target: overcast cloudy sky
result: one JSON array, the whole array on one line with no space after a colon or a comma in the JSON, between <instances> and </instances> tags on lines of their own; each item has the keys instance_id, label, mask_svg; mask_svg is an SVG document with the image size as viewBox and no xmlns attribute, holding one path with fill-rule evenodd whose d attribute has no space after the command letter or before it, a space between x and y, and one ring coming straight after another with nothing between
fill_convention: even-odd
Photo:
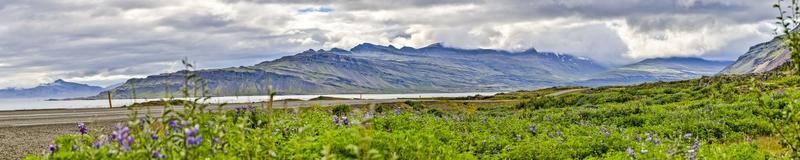
<instances>
[{"instance_id":1,"label":"overcast cloudy sky","mask_svg":"<svg viewBox=\"0 0 800 160\"><path fill-rule=\"evenodd\" d=\"M408 1L396 0L196 0L2 0L0 6L0 87L28 87L58 79L106 86L131 78L179 70L178 60L186 56L204 68L251 65L309 49L323 49L338 47L347 49L364 42L387 45L420 47L437 42L443 42L448 46L467 48L488 48L510 50L522 50L533 47L541 51L552 51L592 58L606 64L617 65L629 63L646 58L676 56L699 56L712 59L734 60L751 46L771 39L775 12L771 7L773 0L414 0Z\"/></svg>"}]
</instances>

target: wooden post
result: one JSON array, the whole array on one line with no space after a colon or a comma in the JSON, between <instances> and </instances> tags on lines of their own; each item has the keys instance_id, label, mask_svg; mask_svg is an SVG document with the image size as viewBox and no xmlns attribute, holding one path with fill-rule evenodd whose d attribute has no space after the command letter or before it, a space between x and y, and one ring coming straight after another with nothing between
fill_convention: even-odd
<instances>
[{"instance_id":1,"label":"wooden post","mask_svg":"<svg viewBox=\"0 0 800 160\"><path fill-rule=\"evenodd\" d=\"M112 103L112 98L111 91L107 91L108 99L109 108L113 108Z\"/></svg>"},{"instance_id":2,"label":"wooden post","mask_svg":"<svg viewBox=\"0 0 800 160\"><path fill-rule=\"evenodd\" d=\"M273 102L275 94L273 93L271 93L269 97L268 108L270 111L271 112L273 108Z\"/></svg>"}]
</instances>

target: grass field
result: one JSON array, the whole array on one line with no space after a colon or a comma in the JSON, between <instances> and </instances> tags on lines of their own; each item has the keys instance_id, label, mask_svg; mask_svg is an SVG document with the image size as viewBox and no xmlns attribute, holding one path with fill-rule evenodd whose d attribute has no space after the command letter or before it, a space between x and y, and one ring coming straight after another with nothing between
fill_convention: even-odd
<instances>
[{"instance_id":1,"label":"grass field","mask_svg":"<svg viewBox=\"0 0 800 160\"><path fill-rule=\"evenodd\" d=\"M800 77L771 72L767 74L739 76L717 76L684 81L651 83L633 86L588 88L554 96L550 94L578 87L551 88L534 91L521 91L489 96L466 97L461 99L502 100L495 103L464 103L441 101L433 103L408 102L363 106L312 106L301 108L272 110L262 106L246 106L230 111L215 110L215 107L192 102L182 102L185 112L169 112L162 118L150 118L134 119L117 127L108 135L101 134L110 131L97 131L87 128L72 135L64 135L58 138L47 155L31 155L29 159L195 159L202 158L225 159L484 159L743 159L788 158L790 150L779 142L783 139L776 128L783 122L778 117L785 107L794 106L800 95Z\"/></svg>"}]
</instances>

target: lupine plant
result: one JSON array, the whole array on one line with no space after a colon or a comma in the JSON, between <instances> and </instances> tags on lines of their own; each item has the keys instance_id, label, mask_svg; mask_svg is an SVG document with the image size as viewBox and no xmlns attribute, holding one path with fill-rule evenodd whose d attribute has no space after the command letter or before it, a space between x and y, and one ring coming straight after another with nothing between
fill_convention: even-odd
<instances>
[{"instance_id":1,"label":"lupine plant","mask_svg":"<svg viewBox=\"0 0 800 160\"><path fill-rule=\"evenodd\" d=\"M75 129L75 134L59 136L41 155L31 155L28 159L752 159L789 158L792 154L783 149L768 148L770 142L762 139L798 133L785 129L775 129L775 122L792 122L779 118L781 110L795 104L800 97L800 76L775 72L755 75L727 75L683 81L654 83L622 87L602 87L556 96L535 96L517 95L537 92L514 92L505 94L501 97L534 97L510 104L473 104L447 101L426 103L414 101L389 104L385 113L380 113L373 104L369 107L341 105L333 107L313 106L289 109L273 109L248 105L239 106L232 110L209 109L201 97L182 102L181 106L165 106L166 111L159 116L138 116L138 106L131 106L130 120L115 126L109 131L94 130L81 123ZM189 90L205 83L189 71L184 71L186 78L183 90L184 96L193 97ZM757 78L766 85L753 84L752 78ZM183 111L176 111L172 107L183 107ZM761 93L777 93L768 97Z\"/></svg>"}]
</instances>

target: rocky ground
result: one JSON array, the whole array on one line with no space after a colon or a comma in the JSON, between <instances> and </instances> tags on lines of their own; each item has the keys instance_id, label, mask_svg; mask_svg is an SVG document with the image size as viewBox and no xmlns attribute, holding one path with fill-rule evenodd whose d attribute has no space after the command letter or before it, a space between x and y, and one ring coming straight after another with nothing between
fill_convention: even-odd
<instances>
[{"instance_id":1,"label":"rocky ground","mask_svg":"<svg viewBox=\"0 0 800 160\"><path fill-rule=\"evenodd\" d=\"M78 130L75 124L55 124L53 125L41 125L33 126L11 127L0 127L0 159L4 159L12 160L23 159L28 155L40 155L48 153L48 147L57 136L67 134L78 134ZM104 128L104 130L108 130L118 122L97 122L95 123L88 123L87 126L94 129L97 128Z\"/></svg>"}]
</instances>

